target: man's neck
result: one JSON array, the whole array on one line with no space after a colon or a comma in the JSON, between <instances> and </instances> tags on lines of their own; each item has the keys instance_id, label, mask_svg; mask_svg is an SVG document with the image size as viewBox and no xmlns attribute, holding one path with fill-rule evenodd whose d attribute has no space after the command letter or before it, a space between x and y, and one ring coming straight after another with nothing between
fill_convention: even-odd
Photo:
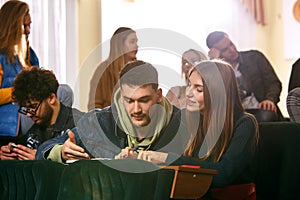
<instances>
[{"instance_id":1,"label":"man's neck","mask_svg":"<svg viewBox=\"0 0 300 200\"><path fill-rule=\"evenodd\" d=\"M146 125L145 127L135 127L136 134L136 138L137 136L138 140L142 140L146 138L147 136L148 138L149 131L149 127L148 129Z\"/></svg>"}]
</instances>

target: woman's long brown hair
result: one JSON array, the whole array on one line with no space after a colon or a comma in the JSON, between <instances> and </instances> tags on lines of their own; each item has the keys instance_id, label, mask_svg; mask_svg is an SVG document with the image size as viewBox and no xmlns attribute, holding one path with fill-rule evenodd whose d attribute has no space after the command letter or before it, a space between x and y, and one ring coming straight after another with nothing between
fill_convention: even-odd
<instances>
[{"instance_id":1,"label":"woman's long brown hair","mask_svg":"<svg viewBox=\"0 0 300 200\"><path fill-rule=\"evenodd\" d=\"M91 80L91 87L89 95L89 99L88 108L89 110L94 108L98 106L101 108L111 105L111 98L117 83L119 79L119 73L126 63L124 49L125 41L128 35L136 32L130 28L126 27L119 27L114 33L110 41L110 50L108 58L99 65L94 74ZM104 93L107 97L101 97Z\"/></svg>"},{"instance_id":2,"label":"woman's long brown hair","mask_svg":"<svg viewBox=\"0 0 300 200\"><path fill-rule=\"evenodd\" d=\"M239 96L236 78L234 72L229 64L225 62L221 61L213 60L215 61L206 61L202 62L195 67L191 70L190 74L195 73L199 73L203 79L204 105L204 110L201 114L201 118L198 122L195 129L195 123L192 125L195 120L195 113L187 111L187 124L190 130L188 131L195 131L197 134L190 134L191 136L190 143L184 153L184 155L188 156L192 156L195 151L202 144L207 133L209 125L219 123L213 120L219 120L212 117L212 107L210 95L210 92L216 92L214 91L208 91L206 80L213 81L214 75L207 73L208 69L206 72L200 68L204 64L202 63L211 64L211 68L212 67L216 66L221 75L225 90L226 100L226 111L225 116L224 125L218 140L212 149L208 151L208 153L200 159L204 160L210 157L213 162L218 162L223 154L226 150L232 138L234 129L234 122L235 116L244 113L244 109Z\"/></svg>"}]
</instances>

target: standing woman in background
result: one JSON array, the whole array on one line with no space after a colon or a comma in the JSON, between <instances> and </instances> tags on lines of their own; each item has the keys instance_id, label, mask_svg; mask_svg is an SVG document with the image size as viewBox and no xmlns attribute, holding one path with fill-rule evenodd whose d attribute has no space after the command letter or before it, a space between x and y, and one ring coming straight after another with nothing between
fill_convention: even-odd
<instances>
[{"instance_id":1,"label":"standing woman in background","mask_svg":"<svg viewBox=\"0 0 300 200\"><path fill-rule=\"evenodd\" d=\"M130 28L126 27L119 27L114 33L110 41L110 48L109 57L99 65L94 74L90 82L90 90L89 95L88 110L96 108L103 108L112 104L112 96L115 87L118 82L119 78L119 73L125 64L131 61L136 60L136 56L138 49L136 32Z\"/></svg>"},{"instance_id":2,"label":"standing woman in background","mask_svg":"<svg viewBox=\"0 0 300 200\"><path fill-rule=\"evenodd\" d=\"M29 11L29 6L25 2L19 1L8 1L0 8L0 136L14 136L18 135L19 129L19 125L18 106L12 103L12 84L16 76L21 70L25 69L29 69L31 65L30 60L29 53L29 48L27 45L27 33L25 29L24 23L29 20L29 26L31 22Z\"/></svg>"}]
</instances>

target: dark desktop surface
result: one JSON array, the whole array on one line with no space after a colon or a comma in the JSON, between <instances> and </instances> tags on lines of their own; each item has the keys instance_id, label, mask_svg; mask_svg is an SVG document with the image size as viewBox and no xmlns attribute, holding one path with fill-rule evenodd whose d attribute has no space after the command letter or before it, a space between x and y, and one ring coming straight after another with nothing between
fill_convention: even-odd
<instances>
[{"instance_id":1,"label":"dark desktop surface","mask_svg":"<svg viewBox=\"0 0 300 200\"><path fill-rule=\"evenodd\" d=\"M103 199L107 200L114 199L157 199L161 200L165 199L169 199L174 175L174 170L168 169L157 169L152 164L145 161L126 159L124 160L106 160L102 161L94 160L82 160L66 165L50 161L0 161L0 199ZM275 200L278 199L298 199L300 184L300 124L292 122L266 122L259 124L260 133L256 155L253 161L253 168L255 176L254 182L256 186L257 199ZM132 164L129 170L133 166L139 166L132 171L125 169L128 162ZM123 166L119 170L114 166ZM108 166L109 161L113 164Z\"/></svg>"},{"instance_id":2,"label":"dark desktop surface","mask_svg":"<svg viewBox=\"0 0 300 200\"><path fill-rule=\"evenodd\" d=\"M119 160L117 165L122 164L122 171L108 165L104 162L95 160L80 160L68 165L66 165L50 161L0 161L0 199L81 199L103 199L107 200L132 199L169 199L173 180L174 170L154 168L152 164L145 161L135 160L131 164L140 166L132 171L125 169L124 165L128 165L129 160Z\"/></svg>"}]
</instances>

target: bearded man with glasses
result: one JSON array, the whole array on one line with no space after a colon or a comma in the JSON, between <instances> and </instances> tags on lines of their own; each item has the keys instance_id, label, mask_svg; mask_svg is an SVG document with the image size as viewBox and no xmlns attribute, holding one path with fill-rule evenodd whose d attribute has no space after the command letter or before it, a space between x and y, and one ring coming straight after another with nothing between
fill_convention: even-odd
<instances>
[{"instance_id":1,"label":"bearded man with glasses","mask_svg":"<svg viewBox=\"0 0 300 200\"><path fill-rule=\"evenodd\" d=\"M84 114L77 109L68 107L59 101L56 94L59 84L53 72L40 68L34 67L30 70L24 70L18 74L13 84L13 90L12 97L14 102L20 106L18 112L25 115L33 120L34 124L25 135L21 135L7 145L1 147L0 156L1 160L13 160L17 159L22 160L35 160L36 148L46 140L59 136L66 130L74 127L77 120Z\"/></svg>"}]
</instances>

